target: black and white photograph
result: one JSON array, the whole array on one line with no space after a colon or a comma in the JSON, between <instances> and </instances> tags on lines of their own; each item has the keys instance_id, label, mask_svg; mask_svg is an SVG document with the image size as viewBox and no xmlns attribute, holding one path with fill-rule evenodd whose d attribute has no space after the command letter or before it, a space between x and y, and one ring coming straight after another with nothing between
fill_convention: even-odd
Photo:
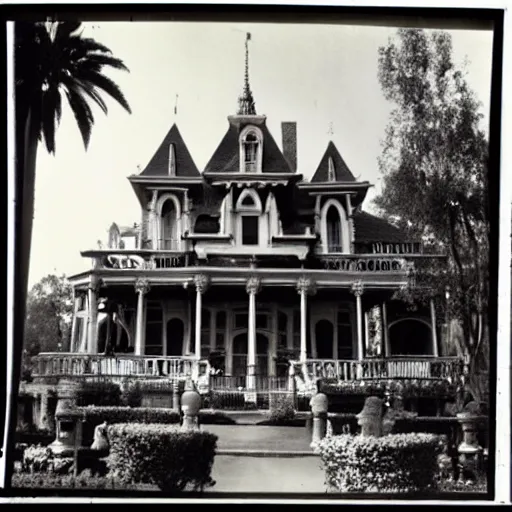
<instances>
[{"instance_id":1,"label":"black and white photograph","mask_svg":"<svg viewBox=\"0 0 512 512\"><path fill-rule=\"evenodd\" d=\"M509 418L510 403L496 399L509 382L497 379L498 344L511 344L498 333L498 307L510 310L510 291L498 301L500 243L510 243L510 224L500 229L500 201L511 200L503 190L500 142L503 18L491 11L429 16L428 10L385 13L298 7L256 11L180 9L164 4L166 13L100 14L50 11L39 19L26 16L11 20L12 74L7 90L13 94L14 197L13 322L4 459L5 488L11 496L151 498L210 500L375 500L482 501L495 499L497 465L500 443L496 436L496 417Z\"/></svg>"}]
</instances>

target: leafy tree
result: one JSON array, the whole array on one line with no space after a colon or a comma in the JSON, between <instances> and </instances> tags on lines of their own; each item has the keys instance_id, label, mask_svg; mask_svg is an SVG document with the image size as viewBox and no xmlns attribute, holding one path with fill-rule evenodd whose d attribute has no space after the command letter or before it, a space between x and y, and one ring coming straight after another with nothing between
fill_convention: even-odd
<instances>
[{"instance_id":1,"label":"leafy tree","mask_svg":"<svg viewBox=\"0 0 512 512\"><path fill-rule=\"evenodd\" d=\"M24 365L27 370L30 366L30 358L40 352L65 351L69 349L73 308L73 292L72 287L65 276L48 275L32 287L27 299L27 311L24 334Z\"/></svg>"},{"instance_id":2,"label":"leafy tree","mask_svg":"<svg viewBox=\"0 0 512 512\"><path fill-rule=\"evenodd\" d=\"M468 85L465 73L453 63L451 37L443 31L430 32L416 29L399 29L395 37L391 38L386 46L379 49L378 77L385 97L395 105L386 132L379 164L383 179L382 193L375 200L376 207L410 235L424 241L426 250L446 254L447 261L425 260L415 269L416 286L403 291L402 296L413 302L424 301L432 295L444 296L446 287L450 288L449 315L459 321L462 332L460 350L468 362L469 376L468 388L477 400L486 398L488 359L489 207L487 180L488 143L480 124L482 117L479 103Z\"/></svg>"}]
</instances>

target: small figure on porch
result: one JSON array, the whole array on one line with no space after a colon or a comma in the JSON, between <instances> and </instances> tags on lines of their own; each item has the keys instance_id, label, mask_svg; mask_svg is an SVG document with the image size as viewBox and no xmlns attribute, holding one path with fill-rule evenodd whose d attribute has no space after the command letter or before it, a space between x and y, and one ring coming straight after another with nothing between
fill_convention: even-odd
<instances>
[{"instance_id":1,"label":"small figure on porch","mask_svg":"<svg viewBox=\"0 0 512 512\"><path fill-rule=\"evenodd\" d=\"M94 440L91 446L91 449L96 450L103 451L108 450L109 444L107 434L107 421L105 421L101 424L96 426L94 432Z\"/></svg>"}]
</instances>

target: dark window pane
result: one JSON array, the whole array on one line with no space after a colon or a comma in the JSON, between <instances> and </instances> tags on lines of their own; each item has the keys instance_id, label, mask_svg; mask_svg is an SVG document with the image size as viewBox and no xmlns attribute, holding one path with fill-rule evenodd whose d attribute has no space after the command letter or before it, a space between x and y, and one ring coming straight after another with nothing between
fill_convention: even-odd
<instances>
[{"instance_id":1,"label":"dark window pane","mask_svg":"<svg viewBox=\"0 0 512 512\"><path fill-rule=\"evenodd\" d=\"M226 312L224 311L220 311L217 313L216 324L216 328L219 329L225 328L226 324Z\"/></svg>"},{"instance_id":2,"label":"dark window pane","mask_svg":"<svg viewBox=\"0 0 512 512\"><path fill-rule=\"evenodd\" d=\"M210 341L210 331L208 330L203 330L201 333L201 344L204 345L208 345L209 347Z\"/></svg>"},{"instance_id":3,"label":"dark window pane","mask_svg":"<svg viewBox=\"0 0 512 512\"><path fill-rule=\"evenodd\" d=\"M244 197L241 204L244 206L255 206L255 203L253 197L249 195L248 195Z\"/></svg>"},{"instance_id":4,"label":"dark window pane","mask_svg":"<svg viewBox=\"0 0 512 512\"><path fill-rule=\"evenodd\" d=\"M281 312L279 312L278 315L278 331L284 331L284 333L287 329L287 325L288 321L287 315Z\"/></svg>"},{"instance_id":5,"label":"dark window pane","mask_svg":"<svg viewBox=\"0 0 512 512\"><path fill-rule=\"evenodd\" d=\"M216 348L223 348L225 343L225 338L224 333L217 333L216 336Z\"/></svg>"},{"instance_id":6,"label":"dark window pane","mask_svg":"<svg viewBox=\"0 0 512 512\"><path fill-rule=\"evenodd\" d=\"M146 323L146 347L153 346L157 346L162 347L162 323Z\"/></svg>"},{"instance_id":7,"label":"dark window pane","mask_svg":"<svg viewBox=\"0 0 512 512\"><path fill-rule=\"evenodd\" d=\"M255 216L242 216L242 243L245 245L258 245L258 237L259 217Z\"/></svg>"},{"instance_id":8,"label":"dark window pane","mask_svg":"<svg viewBox=\"0 0 512 512\"><path fill-rule=\"evenodd\" d=\"M301 321L300 316L301 314L299 310L294 310L293 317L293 329L295 333L300 333L300 329Z\"/></svg>"},{"instance_id":9,"label":"dark window pane","mask_svg":"<svg viewBox=\"0 0 512 512\"><path fill-rule=\"evenodd\" d=\"M237 313L235 319L235 327L237 328L241 328L248 327L248 314L246 313Z\"/></svg>"},{"instance_id":10,"label":"dark window pane","mask_svg":"<svg viewBox=\"0 0 512 512\"><path fill-rule=\"evenodd\" d=\"M153 307L147 309L146 320L150 322L153 321L162 321L162 309L160 308L153 308Z\"/></svg>"},{"instance_id":11,"label":"dark window pane","mask_svg":"<svg viewBox=\"0 0 512 512\"><path fill-rule=\"evenodd\" d=\"M256 317L256 327L259 328L267 328L268 322L268 318L266 314L257 314Z\"/></svg>"},{"instance_id":12,"label":"dark window pane","mask_svg":"<svg viewBox=\"0 0 512 512\"><path fill-rule=\"evenodd\" d=\"M278 347L281 348L286 348L287 346L287 336L284 334L279 334L278 339Z\"/></svg>"},{"instance_id":13,"label":"dark window pane","mask_svg":"<svg viewBox=\"0 0 512 512\"><path fill-rule=\"evenodd\" d=\"M201 313L201 321L202 327L206 327L209 328L210 326L210 311L207 309L203 309Z\"/></svg>"},{"instance_id":14,"label":"dark window pane","mask_svg":"<svg viewBox=\"0 0 512 512\"><path fill-rule=\"evenodd\" d=\"M338 328L338 358L343 359L350 358L352 355L352 330L351 326L339 325Z\"/></svg>"},{"instance_id":15,"label":"dark window pane","mask_svg":"<svg viewBox=\"0 0 512 512\"><path fill-rule=\"evenodd\" d=\"M337 316L337 320L338 324L350 324L350 316L349 312L345 311L339 311Z\"/></svg>"}]
</instances>

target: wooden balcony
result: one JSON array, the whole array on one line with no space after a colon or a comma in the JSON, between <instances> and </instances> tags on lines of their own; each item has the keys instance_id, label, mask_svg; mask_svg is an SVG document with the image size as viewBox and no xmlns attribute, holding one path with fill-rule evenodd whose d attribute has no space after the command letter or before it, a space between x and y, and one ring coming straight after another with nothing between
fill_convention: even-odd
<instances>
[{"instance_id":1,"label":"wooden balcony","mask_svg":"<svg viewBox=\"0 0 512 512\"><path fill-rule=\"evenodd\" d=\"M34 368L33 377L38 378L50 377L55 378L71 377L76 378L99 377L121 377L182 379L192 376L198 376L208 374L209 370L209 365L207 361L198 361L191 357L146 356L120 355L111 356L56 352L58 353L41 353L34 358Z\"/></svg>"}]
</instances>

